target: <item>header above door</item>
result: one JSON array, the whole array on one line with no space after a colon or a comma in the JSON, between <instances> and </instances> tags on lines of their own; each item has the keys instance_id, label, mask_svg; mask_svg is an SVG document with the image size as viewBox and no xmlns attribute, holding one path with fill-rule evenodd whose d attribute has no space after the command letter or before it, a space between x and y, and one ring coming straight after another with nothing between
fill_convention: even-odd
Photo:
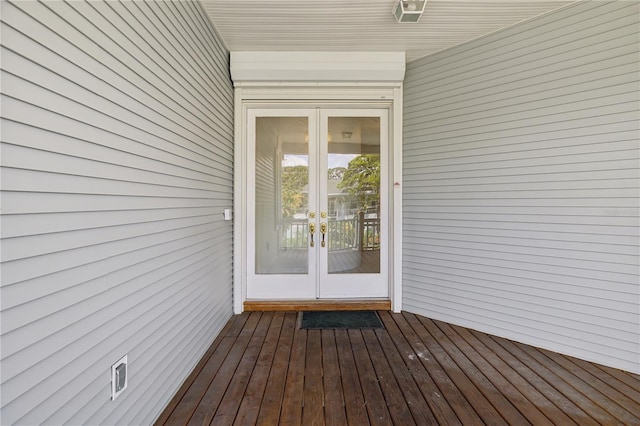
<instances>
[{"instance_id":1,"label":"header above door","mask_svg":"<svg viewBox=\"0 0 640 426\"><path fill-rule=\"evenodd\" d=\"M235 85L247 82L365 82L403 82L405 70L405 52L248 52L244 52L231 52L231 75Z\"/></svg>"}]
</instances>

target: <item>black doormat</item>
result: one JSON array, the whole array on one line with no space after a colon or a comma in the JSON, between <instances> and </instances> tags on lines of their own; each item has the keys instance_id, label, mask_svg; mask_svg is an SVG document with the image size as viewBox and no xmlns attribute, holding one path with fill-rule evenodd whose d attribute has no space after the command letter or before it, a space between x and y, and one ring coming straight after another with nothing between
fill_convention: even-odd
<instances>
[{"instance_id":1,"label":"black doormat","mask_svg":"<svg viewBox=\"0 0 640 426\"><path fill-rule=\"evenodd\" d=\"M376 328L383 328L383 325L376 311L304 311L302 314L302 320L301 329L353 329Z\"/></svg>"}]
</instances>

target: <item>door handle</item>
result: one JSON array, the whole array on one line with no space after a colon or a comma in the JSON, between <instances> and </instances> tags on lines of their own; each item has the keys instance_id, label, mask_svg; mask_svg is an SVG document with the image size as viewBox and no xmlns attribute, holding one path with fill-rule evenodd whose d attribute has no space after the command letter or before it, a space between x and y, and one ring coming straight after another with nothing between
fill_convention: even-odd
<instances>
[{"instance_id":1,"label":"door handle","mask_svg":"<svg viewBox=\"0 0 640 426\"><path fill-rule=\"evenodd\" d=\"M312 223L309 223L310 244L310 247L314 247L315 246L314 237L316 224L314 222L310 222Z\"/></svg>"},{"instance_id":2,"label":"door handle","mask_svg":"<svg viewBox=\"0 0 640 426\"><path fill-rule=\"evenodd\" d=\"M325 235L327 231L327 223L324 222L320 224L320 230L322 235L321 246L321 247L325 247L326 245L325 239Z\"/></svg>"}]
</instances>

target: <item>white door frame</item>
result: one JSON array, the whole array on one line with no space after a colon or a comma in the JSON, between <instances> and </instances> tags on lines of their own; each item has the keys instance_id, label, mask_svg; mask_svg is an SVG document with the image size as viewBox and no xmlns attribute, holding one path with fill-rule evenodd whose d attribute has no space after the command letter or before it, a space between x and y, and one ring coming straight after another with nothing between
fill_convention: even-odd
<instances>
[{"instance_id":1,"label":"white door frame","mask_svg":"<svg viewBox=\"0 0 640 426\"><path fill-rule=\"evenodd\" d=\"M388 271L389 285L389 294L393 311L400 312L402 308L402 149L402 83L396 83L289 83L236 83L235 92L235 121L234 184L234 313L241 313L246 299L247 270L248 264L247 240L254 237L247 234L247 187L248 179L247 146L247 129L248 109L253 108L273 108L282 109L300 107L340 108L345 107L364 108L368 107L387 108L389 112L389 157L389 218L391 237L389 241L389 267Z\"/></svg>"}]
</instances>

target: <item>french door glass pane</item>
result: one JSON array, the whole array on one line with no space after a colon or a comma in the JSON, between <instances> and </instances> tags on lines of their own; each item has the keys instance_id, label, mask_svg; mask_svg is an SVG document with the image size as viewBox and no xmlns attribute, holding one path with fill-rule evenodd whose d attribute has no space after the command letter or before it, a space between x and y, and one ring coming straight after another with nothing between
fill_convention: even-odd
<instances>
[{"instance_id":1,"label":"french door glass pane","mask_svg":"<svg viewBox=\"0 0 640 426\"><path fill-rule=\"evenodd\" d=\"M327 224L328 269L329 274L360 273L380 273L380 117L328 117L328 142L327 201L328 212Z\"/></svg>"},{"instance_id":2,"label":"french door glass pane","mask_svg":"<svg viewBox=\"0 0 640 426\"><path fill-rule=\"evenodd\" d=\"M308 222L307 217L309 202L309 170L308 121L307 117L256 117L255 177L255 244L256 274L306 274L309 268L308 255Z\"/></svg>"}]
</instances>

